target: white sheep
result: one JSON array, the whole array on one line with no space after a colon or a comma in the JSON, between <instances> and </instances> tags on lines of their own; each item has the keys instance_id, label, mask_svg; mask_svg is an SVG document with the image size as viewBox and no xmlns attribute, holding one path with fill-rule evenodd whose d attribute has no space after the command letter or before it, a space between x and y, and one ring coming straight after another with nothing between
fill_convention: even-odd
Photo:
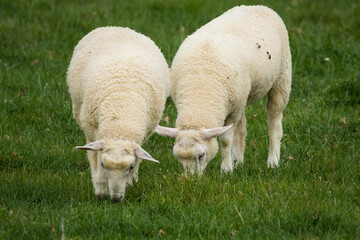
<instances>
[{"instance_id":1,"label":"white sheep","mask_svg":"<svg viewBox=\"0 0 360 240\"><path fill-rule=\"evenodd\" d=\"M128 28L116 27L102 27L94 30L81 39L74 51L67 73L67 82L73 105L73 115L86 137L87 145L76 148L88 151L93 184L96 196L103 196L108 194L109 189L111 200L120 200L124 197L126 185L132 183L132 177L137 181L137 172L142 159L158 162L140 147L152 134L160 120L165 106L166 99L170 92L170 70L160 50L151 39Z\"/></svg>"},{"instance_id":2,"label":"white sheep","mask_svg":"<svg viewBox=\"0 0 360 240\"><path fill-rule=\"evenodd\" d=\"M178 113L176 124L176 128L166 128L158 126L156 132L161 135L176 138L173 152L182 164L185 170L193 173L196 169L201 175L210 160L214 158L218 150L216 137L220 135L220 142L222 149L222 158L221 171L230 172L239 164L243 162L244 156L246 129L245 106L261 100L267 93L268 97L267 109L270 144L269 153L267 161L269 167L279 166L280 152L280 141L282 137L282 112L287 104L291 88L291 55L286 27L280 17L272 10L264 6L241 6L233 8L211 21L186 38L180 47L173 61L171 69L172 87L171 95L176 105Z\"/></svg>"}]
</instances>

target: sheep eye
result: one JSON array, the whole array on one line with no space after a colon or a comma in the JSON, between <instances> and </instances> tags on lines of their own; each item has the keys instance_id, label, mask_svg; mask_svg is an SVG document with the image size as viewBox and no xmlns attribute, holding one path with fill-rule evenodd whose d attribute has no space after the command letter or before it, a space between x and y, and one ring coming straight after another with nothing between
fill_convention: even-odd
<instances>
[{"instance_id":1,"label":"sheep eye","mask_svg":"<svg viewBox=\"0 0 360 240\"><path fill-rule=\"evenodd\" d=\"M202 160L205 155L205 152L203 153L202 154L198 156L199 160Z\"/></svg>"},{"instance_id":2,"label":"sheep eye","mask_svg":"<svg viewBox=\"0 0 360 240\"><path fill-rule=\"evenodd\" d=\"M101 162L101 165L103 169L104 167L103 162Z\"/></svg>"},{"instance_id":3,"label":"sheep eye","mask_svg":"<svg viewBox=\"0 0 360 240\"><path fill-rule=\"evenodd\" d=\"M131 171L134 167L134 165L131 165L130 168Z\"/></svg>"}]
</instances>

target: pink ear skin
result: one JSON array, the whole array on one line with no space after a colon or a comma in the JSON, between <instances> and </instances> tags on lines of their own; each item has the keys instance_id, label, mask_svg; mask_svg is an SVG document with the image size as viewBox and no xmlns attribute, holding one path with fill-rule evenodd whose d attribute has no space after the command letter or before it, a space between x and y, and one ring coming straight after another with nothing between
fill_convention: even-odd
<instances>
[{"instance_id":1,"label":"pink ear skin","mask_svg":"<svg viewBox=\"0 0 360 240\"><path fill-rule=\"evenodd\" d=\"M160 163L159 161L154 159L151 155L139 146L140 147L136 148L134 152L136 157L140 159L143 159L151 161L158 163Z\"/></svg>"},{"instance_id":2,"label":"pink ear skin","mask_svg":"<svg viewBox=\"0 0 360 240\"><path fill-rule=\"evenodd\" d=\"M159 135L167 137L175 138L177 136L178 130L177 128L173 128L163 127L158 125L155 130Z\"/></svg>"},{"instance_id":3,"label":"pink ear skin","mask_svg":"<svg viewBox=\"0 0 360 240\"><path fill-rule=\"evenodd\" d=\"M103 143L100 139L99 141L92 142L87 144L83 146L76 146L76 149L83 150L101 151L102 151L103 147Z\"/></svg>"},{"instance_id":4,"label":"pink ear skin","mask_svg":"<svg viewBox=\"0 0 360 240\"><path fill-rule=\"evenodd\" d=\"M204 140L207 140L211 138L216 137L222 134L232 127L233 126L232 124L224 127L221 127L209 129L203 129L202 132L202 136Z\"/></svg>"}]
</instances>

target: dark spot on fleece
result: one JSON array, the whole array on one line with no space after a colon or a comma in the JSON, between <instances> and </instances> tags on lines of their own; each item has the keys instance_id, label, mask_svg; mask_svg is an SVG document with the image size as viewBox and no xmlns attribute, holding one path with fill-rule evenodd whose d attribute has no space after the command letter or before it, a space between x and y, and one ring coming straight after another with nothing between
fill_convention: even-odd
<instances>
[{"instance_id":1,"label":"dark spot on fleece","mask_svg":"<svg viewBox=\"0 0 360 240\"><path fill-rule=\"evenodd\" d=\"M267 50L268 59L271 59L271 55Z\"/></svg>"},{"instance_id":2,"label":"dark spot on fleece","mask_svg":"<svg viewBox=\"0 0 360 240\"><path fill-rule=\"evenodd\" d=\"M261 48L261 45L257 43L256 44L258 48Z\"/></svg>"}]
</instances>

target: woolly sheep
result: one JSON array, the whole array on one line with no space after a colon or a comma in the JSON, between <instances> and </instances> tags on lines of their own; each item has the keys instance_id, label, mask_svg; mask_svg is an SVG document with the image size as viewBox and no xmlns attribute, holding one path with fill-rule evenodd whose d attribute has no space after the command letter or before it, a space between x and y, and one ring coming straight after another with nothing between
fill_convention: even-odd
<instances>
[{"instance_id":1,"label":"woolly sheep","mask_svg":"<svg viewBox=\"0 0 360 240\"><path fill-rule=\"evenodd\" d=\"M111 200L120 200L124 197L126 185L131 184L133 179L137 181L137 172L142 159L158 162L140 147L150 136L154 131L161 118L165 105L166 99L170 92L170 70L159 48L149 38L130 29L119 27L102 27L94 30L81 39L74 51L67 73L67 82L73 105L73 115L86 137L87 145L76 148L89 151L87 153L90 164L93 184L96 196L104 196L110 193Z\"/></svg>"},{"instance_id":2,"label":"woolly sheep","mask_svg":"<svg viewBox=\"0 0 360 240\"><path fill-rule=\"evenodd\" d=\"M268 97L267 109L270 145L267 163L269 167L279 166L280 152L280 141L282 137L282 112L287 104L291 88L291 55L286 27L280 17L272 10L264 6L241 6L233 8L208 23L186 38L176 54L171 68L172 88L171 95L176 105L178 113L176 124L176 128L157 127L157 133L161 135L176 138L173 152L182 164L186 172L192 173L197 170L201 175L210 160L214 158L218 150L216 137L220 135L220 143L222 150L222 158L221 171L232 172L233 168L244 161L244 156L246 129L245 106L261 100L267 93Z\"/></svg>"}]
</instances>

